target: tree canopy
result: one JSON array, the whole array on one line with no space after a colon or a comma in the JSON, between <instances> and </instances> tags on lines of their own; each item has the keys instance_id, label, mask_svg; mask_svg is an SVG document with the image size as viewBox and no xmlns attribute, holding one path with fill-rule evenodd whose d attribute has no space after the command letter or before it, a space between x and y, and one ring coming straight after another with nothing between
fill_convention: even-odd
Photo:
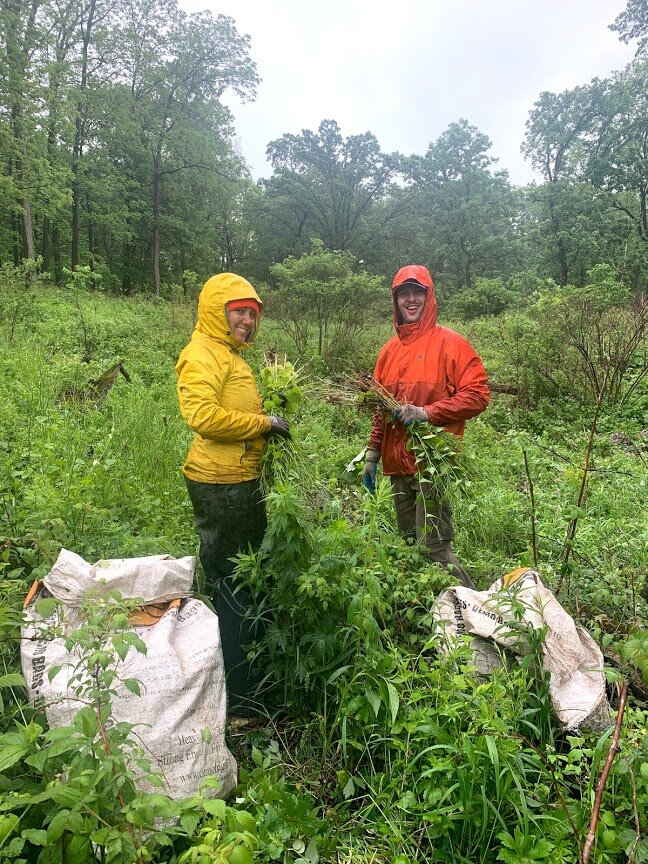
<instances>
[{"instance_id":1,"label":"tree canopy","mask_svg":"<svg viewBox=\"0 0 648 864\"><path fill-rule=\"evenodd\" d=\"M542 180L516 189L493 155L490 138L464 117L450 123L422 154L386 153L371 131L345 136L335 119L323 119L317 129L288 132L267 144L271 175L255 183L236 146L234 119L223 98L229 92L253 101L260 81L248 38L240 34L233 19L207 12L187 14L172 0L75 0L63 5L54 0L5 0L0 10L0 204L0 262L36 261L60 283L66 270L86 266L106 290L165 292L191 271L199 280L226 268L255 279L276 280L274 266L290 256L310 255L315 241L326 251L347 253L370 274L388 275L408 260L426 264L448 298L486 295L546 278L561 284L585 284L590 268L606 263L635 291L645 290L648 276L648 61L645 51L648 29L645 2L632 0L610 26L623 41L637 41L636 59L623 70L558 93L542 92L529 112L523 150Z\"/></svg>"}]
</instances>

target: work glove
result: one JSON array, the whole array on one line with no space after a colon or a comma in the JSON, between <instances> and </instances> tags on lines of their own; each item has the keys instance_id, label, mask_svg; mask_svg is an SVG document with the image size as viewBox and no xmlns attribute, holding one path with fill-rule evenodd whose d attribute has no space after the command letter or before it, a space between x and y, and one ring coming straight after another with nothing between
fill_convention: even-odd
<instances>
[{"instance_id":1,"label":"work glove","mask_svg":"<svg viewBox=\"0 0 648 864\"><path fill-rule=\"evenodd\" d=\"M411 404L406 404L392 412L393 419L402 422L405 427L409 426L413 421L430 422L425 408L416 406Z\"/></svg>"},{"instance_id":2,"label":"work glove","mask_svg":"<svg viewBox=\"0 0 648 864\"><path fill-rule=\"evenodd\" d=\"M363 474L362 477L362 484L371 494L375 494L376 486L376 478L377 464L380 458L380 451L370 448L366 452Z\"/></svg>"},{"instance_id":3,"label":"work glove","mask_svg":"<svg viewBox=\"0 0 648 864\"><path fill-rule=\"evenodd\" d=\"M290 427L288 422L284 419L275 415L270 415L269 417L271 424L271 428L269 434L271 436L276 436L289 439L291 438Z\"/></svg>"}]
</instances>

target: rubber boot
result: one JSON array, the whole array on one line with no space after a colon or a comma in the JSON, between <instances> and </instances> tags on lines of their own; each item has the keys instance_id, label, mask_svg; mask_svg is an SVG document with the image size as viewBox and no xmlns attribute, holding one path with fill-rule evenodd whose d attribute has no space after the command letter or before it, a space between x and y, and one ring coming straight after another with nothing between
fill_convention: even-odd
<instances>
[{"instance_id":1,"label":"rubber boot","mask_svg":"<svg viewBox=\"0 0 648 864\"><path fill-rule=\"evenodd\" d=\"M459 579L463 586L475 590L477 588L453 552L450 542L445 542L439 541L438 543L427 545L426 553L428 558L432 561L438 563L453 576Z\"/></svg>"}]
</instances>

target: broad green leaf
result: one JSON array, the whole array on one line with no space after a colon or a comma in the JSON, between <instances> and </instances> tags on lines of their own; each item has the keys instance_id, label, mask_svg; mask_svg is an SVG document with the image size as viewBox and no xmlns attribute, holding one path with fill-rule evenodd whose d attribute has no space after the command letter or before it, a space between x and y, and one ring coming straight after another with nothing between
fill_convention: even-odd
<instances>
[{"instance_id":1,"label":"broad green leaf","mask_svg":"<svg viewBox=\"0 0 648 864\"><path fill-rule=\"evenodd\" d=\"M141 696L141 690L139 681L135 679L130 678L128 679L124 679L123 683L127 690L137 696Z\"/></svg>"},{"instance_id":2,"label":"broad green leaf","mask_svg":"<svg viewBox=\"0 0 648 864\"><path fill-rule=\"evenodd\" d=\"M48 618L54 614L58 605L58 601L53 598L43 598L36 601L35 606L35 610L40 617L45 619Z\"/></svg>"},{"instance_id":3,"label":"broad green leaf","mask_svg":"<svg viewBox=\"0 0 648 864\"><path fill-rule=\"evenodd\" d=\"M331 676L327 679L327 684L332 684L342 675L349 669L352 667L348 665L346 665L339 668L333 672Z\"/></svg>"},{"instance_id":4,"label":"broad green leaf","mask_svg":"<svg viewBox=\"0 0 648 864\"><path fill-rule=\"evenodd\" d=\"M128 653L130 646L123 641L114 640L114 648L121 660L124 661Z\"/></svg>"},{"instance_id":5,"label":"broad green leaf","mask_svg":"<svg viewBox=\"0 0 648 864\"><path fill-rule=\"evenodd\" d=\"M388 701L392 725L395 721L398 713L400 702L398 694L393 684L389 681L385 681L388 694Z\"/></svg>"},{"instance_id":6,"label":"broad green leaf","mask_svg":"<svg viewBox=\"0 0 648 864\"><path fill-rule=\"evenodd\" d=\"M52 800L51 789L47 789L39 793L21 798L21 803L27 805L38 804L47 801Z\"/></svg>"},{"instance_id":7,"label":"broad green leaf","mask_svg":"<svg viewBox=\"0 0 648 864\"><path fill-rule=\"evenodd\" d=\"M260 751L257 747L253 747L252 754L252 758L254 762L258 767L262 767L263 761L263 757Z\"/></svg>"},{"instance_id":8,"label":"broad green leaf","mask_svg":"<svg viewBox=\"0 0 648 864\"><path fill-rule=\"evenodd\" d=\"M223 820L226 818L227 806L222 799L208 799L203 802L203 809L210 815Z\"/></svg>"},{"instance_id":9,"label":"broad green leaf","mask_svg":"<svg viewBox=\"0 0 648 864\"><path fill-rule=\"evenodd\" d=\"M87 705L85 708L80 709L74 719L74 726L79 729L87 738L92 738L98 733L98 721L93 709Z\"/></svg>"},{"instance_id":10,"label":"broad green leaf","mask_svg":"<svg viewBox=\"0 0 648 864\"><path fill-rule=\"evenodd\" d=\"M0 676L0 688L9 687L26 687L26 683L23 677L20 673L10 673Z\"/></svg>"},{"instance_id":11,"label":"broad green leaf","mask_svg":"<svg viewBox=\"0 0 648 864\"><path fill-rule=\"evenodd\" d=\"M43 727L36 723L32 722L24 726L17 724L19 729L19 734L22 740L28 743L32 743L38 739L43 732Z\"/></svg>"},{"instance_id":12,"label":"broad green leaf","mask_svg":"<svg viewBox=\"0 0 648 864\"><path fill-rule=\"evenodd\" d=\"M0 816L0 846L4 843L7 838L14 832L20 821L19 817L15 814L10 814L5 816Z\"/></svg>"},{"instance_id":13,"label":"broad green leaf","mask_svg":"<svg viewBox=\"0 0 648 864\"><path fill-rule=\"evenodd\" d=\"M346 800L353 796L355 792L355 786L353 778L349 777L343 789L343 795Z\"/></svg>"},{"instance_id":14,"label":"broad green leaf","mask_svg":"<svg viewBox=\"0 0 648 864\"><path fill-rule=\"evenodd\" d=\"M59 840L66 828L70 811L66 809L64 809L55 814L47 829L47 837L48 843L54 843Z\"/></svg>"},{"instance_id":15,"label":"broad green leaf","mask_svg":"<svg viewBox=\"0 0 648 864\"><path fill-rule=\"evenodd\" d=\"M21 837L25 838L30 843L37 846L45 846L47 842L47 832L42 829L26 829L21 832Z\"/></svg>"},{"instance_id":16,"label":"broad green leaf","mask_svg":"<svg viewBox=\"0 0 648 864\"><path fill-rule=\"evenodd\" d=\"M379 694L375 691L369 688L366 688L365 695L374 712L375 716L377 717L379 713L381 704L381 700Z\"/></svg>"},{"instance_id":17,"label":"broad green leaf","mask_svg":"<svg viewBox=\"0 0 648 864\"><path fill-rule=\"evenodd\" d=\"M22 837L15 836L10 840L9 844L2 849L5 860L10 861L16 861L16 864L20 864L26 860L24 859L19 859L24 847L25 841Z\"/></svg>"},{"instance_id":18,"label":"broad green leaf","mask_svg":"<svg viewBox=\"0 0 648 864\"><path fill-rule=\"evenodd\" d=\"M12 743L6 744L0 741L0 771L4 771L20 761L29 751L28 745L24 744Z\"/></svg>"},{"instance_id":19,"label":"broad green leaf","mask_svg":"<svg viewBox=\"0 0 648 864\"><path fill-rule=\"evenodd\" d=\"M200 820L200 815L195 812L184 812L180 818L180 824L188 836L192 836L193 835Z\"/></svg>"},{"instance_id":20,"label":"broad green leaf","mask_svg":"<svg viewBox=\"0 0 648 864\"><path fill-rule=\"evenodd\" d=\"M65 807L72 808L81 802L85 797L85 792L77 787L66 784L60 784L52 787L52 797L55 802L61 806Z\"/></svg>"},{"instance_id":21,"label":"broad green leaf","mask_svg":"<svg viewBox=\"0 0 648 864\"><path fill-rule=\"evenodd\" d=\"M320 859L315 838L310 840L310 841L305 851L303 856L305 860L311 864L319 864Z\"/></svg>"}]
</instances>

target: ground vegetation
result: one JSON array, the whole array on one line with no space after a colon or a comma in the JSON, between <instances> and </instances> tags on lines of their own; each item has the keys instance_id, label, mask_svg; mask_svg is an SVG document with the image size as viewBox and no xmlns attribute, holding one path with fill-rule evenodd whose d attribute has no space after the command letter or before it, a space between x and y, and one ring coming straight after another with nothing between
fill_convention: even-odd
<instances>
[{"instance_id":1,"label":"ground vegetation","mask_svg":"<svg viewBox=\"0 0 648 864\"><path fill-rule=\"evenodd\" d=\"M227 803L201 796L171 803L161 787L144 796L133 785L133 770L155 772L129 728L109 725L112 678L98 673L88 685L87 704L70 728L48 731L42 710L28 705L18 665L20 606L32 579L44 576L63 546L90 560L167 552L178 557L195 551L192 516L180 473L188 435L176 408L173 365L193 326L194 301L111 297L71 274L63 288L24 265L1 272L2 364L0 559L1 612L0 861L85 862L95 853L104 861L284 862L578 862L583 854L612 730L563 732L555 720L542 667L542 633L530 634L523 661L510 661L490 678L477 677L468 645L439 654L429 608L450 577L397 537L387 480L380 480L374 497L361 486L357 457L366 443L370 416L350 395L349 379L358 376L362 353L342 370L320 355L314 329L298 361L294 341L281 323L266 314L251 365L268 368L259 385L278 412L288 388L293 435L291 459L268 481L269 528L260 552L240 555L239 576L254 588L267 637L249 648L262 678L257 719L228 733L242 770L236 796ZM602 312L594 321L626 331L639 320L637 308L606 271L595 273L585 288L549 286L526 306L457 323L486 361L491 379L517 392L496 393L486 414L468 424L463 456L471 469L452 478L458 554L481 590L516 566L535 566L568 610L593 634L605 651L609 693L614 709L624 681L630 688L618 731L621 744L600 797L589 861L640 862L648 856L648 742L646 733L648 682L646 470L644 347L636 343L610 383L610 354L597 355L598 331L583 330L592 354L579 375L558 370L548 382L549 359L580 348L565 341L566 322L588 321L586 300ZM124 608L117 603L76 635L81 655L117 660L125 643ZM366 326L367 358L384 341L386 323ZM603 377L588 379L592 365Z\"/></svg>"}]
</instances>

